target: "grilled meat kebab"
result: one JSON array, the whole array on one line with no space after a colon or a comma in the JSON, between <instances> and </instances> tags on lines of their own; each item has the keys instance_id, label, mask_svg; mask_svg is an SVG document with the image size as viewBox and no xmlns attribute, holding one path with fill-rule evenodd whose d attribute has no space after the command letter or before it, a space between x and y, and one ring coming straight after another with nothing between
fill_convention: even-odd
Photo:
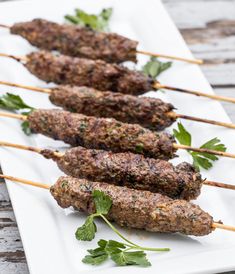
<instances>
[{"instance_id":1,"label":"grilled meat kebab","mask_svg":"<svg viewBox=\"0 0 235 274\"><path fill-rule=\"evenodd\" d=\"M157 193L152 193L148 191L143 191L131 189L124 187L116 186L104 183L93 182L82 179L77 179L70 177L60 177L57 181L55 185L51 186L50 191L52 195L60 206L63 208L73 207L77 210L90 214L95 213L95 206L92 195L92 190L98 190L103 192L109 196L112 200L112 206L107 216L109 220L113 221L122 226L147 230L146 231L172 233L179 232L188 235L203 236L213 232L213 219L209 214L205 212L198 206L184 200L173 200L170 198Z\"/></svg>"},{"instance_id":2,"label":"grilled meat kebab","mask_svg":"<svg viewBox=\"0 0 235 274\"><path fill-rule=\"evenodd\" d=\"M99 91L92 88L85 87L67 86L62 85L51 89L49 98L52 103L65 109L72 112L81 113L85 115L99 117L105 117L107 118L112 117L118 120L126 123L139 124L144 127L154 130L161 130L168 127L176 121L177 117L171 114L174 108L172 104L166 103L159 99L143 97L138 97L130 95L118 93L114 93L109 91Z\"/></svg>"},{"instance_id":3,"label":"grilled meat kebab","mask_svg":"<svg viewBox=\"0 0 235 274\"><path fill-rule=\"evenodd\" d=\"M65 174L78 178L84 178L89 180L110 183L121 186L125 186L141 190L147 190L153 192L157 192L175 199L184 199L188 200L195 199L199 196L203 182L200 173L195 170L193 166L188 163L184 162L176 166L166 161L149 158L144 158L142 155L130 153L114 153L102 150L86 149L82 147L70 148L63 154L59 156L53 151L45 149L40 152L45 158L54 160L58 166Z\"/></svg>"},{"instance_id":4,"label":"grilled meat kebab","mask_svg":"<svg viewBox=\"0 0 235 274\"><path fill-rule=\"evenodd\" d=\"M112 63L120 63L126 61L131 61L136 62L136 51L138 42L114 33L107 33L94 31L89 28L77 26L67 25L66 24L62 25L42 19L35 19L29 22L15 23L10 29L11 33L19 35L26 39L34 46L51 51L52 50L57 50L63 54L75 57L81 57L91 59L100 59Z\"/></svg>"},{"instance_id":5,"label":"grilled meat kebab","mask_svg":"<svg viewBox=\"0 0 235 274\"><path fill-rule=\"evenodd\" d=\"M83 146L87 148L110 150L114 152L125 152L129 151L135 153L143 154L147 157L163 159L172 159L175 155L176 149L174 146L175 140L173 136L164 132L154 132L135 124L126 124L110 118L99 118L77 114L61 110L53 109L49 110L39 109L31 112L27 117L30 129L35 133L39 133L57 140L61 140L73 146Z\"/></svg>"},{"instance_id":6,"label":"grilled meat kebab","mask_svg":"<svg viewBox=\"0 0 235 274\"><path fill-rule=\"evenodd\" d=\"M80 86L86 86L95 88L99 90L105 91L109 90L114 92L118 92L135 95L142 94L153 89L154 80L149 77L145 76L142 72L131 70L123 66L115 64L110 64L100 60L96 61L92 60L61 55L56 55L50 52L43 51L39 51L28 54L26 57L25 67L33 74L42 80L59 84L68 84Z\"/></svg>"}]
</instances>

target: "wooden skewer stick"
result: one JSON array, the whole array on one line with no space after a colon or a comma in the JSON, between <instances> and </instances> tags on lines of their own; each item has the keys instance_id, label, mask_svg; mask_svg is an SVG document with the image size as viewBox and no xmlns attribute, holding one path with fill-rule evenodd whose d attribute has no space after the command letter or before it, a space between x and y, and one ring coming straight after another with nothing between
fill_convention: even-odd
<instances>
[{"instance_id":1,"label":"wooden skewer stick","mask_svg":"<svg viewBox=\"0 0 235 274\"><path fill-rule=\"evenodd\" d=\"M24 150L35 152L40 154L42 153L42 149L30 146L28 146L17 144L1 141L0 142L0 146L11 147L19 149ZM63 157L64 153L56 151L53 152L55 156L61 158L59 157Z\"/></svg>"},{"instance_id":2,"label":"wooden skewer stick","mask_svg":"<svg viewBox=\"0 0 235 274\"><path fill-rule=\"evenodd\" d=\"M212 227L216 229L217 228L221 229L235 232L235 227L226 225L219 223L216 222L212 224Z\"/></svg>"},{"instance_id":3,"label":"wooden skewer stick","mask_svg":"<svg viewBox=\"0 0 235 274\"><path fill-rule=\"evenodd\" d=\"M27 116L25 115L11 113L5 112L0 112L0 116L11 118L13 118L25 121L27 120Z\"/></svg>"},{"instance_id":4,"label":"wooden skewer stick","mask_svg":"<svg viewBox=\"0 0 235 274\"><path fill-rule=\"evenodd\" d=\"M4 24L0 24L0 27L10 29L10 26Z\"/></svg>"},{"instance_id":5,"label":"wooden skewer stick","mask_svg":"<svg viewBox=\"0 0 235 274\"><path fill-rule=\"evenodd\" d=\"M168 117L185 119L194 121L206 123L220 126L224 126L223 127L235 129L235 124L222 122L201 118L190 116L185 115L181 114L178 114L172 111L173 112L168 112L167 115ZM10 82L4 81L0 81L0 85L5 85L14 87L21 88L28 90L50 94L51 93L51 89L46 88L36 87L18 84Z\"/></svg>"},{"instance_id":6,"label":"wooden skewer stick","mask_svg":"<svg viewBox=\"0 0 235 274\"><path fill-rule=\"evenodd\" d=\"M6 179L11 181L18 182L29 185L36 187L44 188L45 189L50 189L50 187L49 185L36 182L19 178L11 176L0 174L0 178ZM212 228L217 229L221 229L235 232L235 227L226 225L219 223L215 222L212 224Z\"/></svg>"},{"instance_id":7,"label":"wooden skewer stick","mask_svg":"<svg viewBox=\"0 0 235 274\"><path fill-rule=\"evenodd\" d=\"M175 149L180 149L192 151L198 152L211 154L226 157L231 158L235 158L235 154L228 153L226 152L213 150L201 148L196 148L189 146L182 145L180 144L174 143L172 144ZM0 116L12 118L18 119L26 121L27 120L27 116L26 115L16 114L9 113L5 112L0 112Z\"/></svg>"},{"instance_id":8,"label":"wooden skewer stick","mask_svg":"<svg viewBox=\"0 0 235 274\"><path fill-rule=\"evenodd\" d=\"M206 180L202 183L206 185L215 187L224 188L228 189L235 190L235 185L228 184L216 182L214 181L213 181Z\"/></svg>"},{"instance_id":9,"label":"wooden skewer stick","mask_svg":"<svg viewBox=\"0 0 235 274\"><path fill-rule=\"evenodd\" d=\"M28 60L26 56L16 56L8 54L2 53L0 53L0 56L10 58L16 60L18 62L27 62L27 60Z\"/></svg>"},{"instance_id":10,"label":"wooden skewer stick","mask_svg":"<svg viewBox=\"0 0 235 274\"><path fill-rule=\"evenodd\" d=\"M50 94L51 93L51 89L46 88L36 87L24 85L14 83L5 81L0 81L0 85L13 86L11 87L23 88L23 89L35 91L40 92L46 93Z\"/></svg>"},{"instance_id":11,"label":"wooden skewer stick","mask_svg":"<svg viewBox=\"0 0 235 274\"><path fill-rule=\"evenodd\" d=\"M0 142L0 146L9 147L11 147L19 149L28 151L32 151L40 154L42 153L42 149L29 146L25 146L23 145L17 144L1 141ZM217 182L205 180L204 182L203 180L203 184L210 186L218 187L223 188L234 190L235 190L235 185L228 184ZM53 151L54 155L59 158L62 157L63 157L64 153L56 151Z\"/></svg>"},{"instance_id":12,"label":"wooden skewer stick","mask_svg":"<svg viewBox=\"0 0 235 274\"><path fill-rule=\"evenodd\" d=\"M235 103L235 98L233 98L222 96L210 94L204 93L197 91L186 89L178 88L166 85L160 84L159 82L155 82L153 85L154 88L159 89L165 89L180 92L194 95L199 96L205 97L216 100L228 102Z\"/></svg>"},{"instance_id":13,"label":"wooden skewer stick","mask_svg":"<svg viewBox=\"0 0 235 274\"><path fill-rule=\"evenodd\" d=\"M231 158L235 158L235 154L233 154L221 151L212 150L204 148L196 148L189 146L179 144L175 143L174 142L173 147L176 149L181 149L191 151L203 153L207 153L215 155L220 156Z\"/></svg>"},{"instance_id":14,"label":"wooden skewer stick","mask_svg":"<svg viewBox=\"0 0 235 274\"><path fill-rule=\"evenodd\" d=\"M18 178L11 176L0 174L0 178L6 179L12 181L19 182L24 184L31 185L37 187L43 188L46 189L50 189L50 186L45 184L40 183L27 180L19 178Z\"/></svg>"},{"instance_id":15,"label":"wooden skewer stick","mask_svg":"<svg viewBox=\"0 0 235 274\"><path fill-rule=\"evenodd\" d=\"M149 56L156 57L164 58L169 59L181 61L195 64L199 64L199 65L203 64L203 60L199 59L191 59L185 58L174 56L162 54L159 54L146 51L138 50L135 52L137 53Z\"/></svg>"},{"instance_id":16,"label":"wooden skewer stick","mask_svg":"<svg viewBox=\"0 0 235 274\"><path fill-rule=\"evenodd\" d=\"M205 123L221 126L228 128L230 128L235 129L235 124L222 122L208 119L202 118L180 114L173 112L169 112L168 115L169 117L178 118L189 120ZM0 83L1 85L1 81Z\"/></svg>"}]
</instances>

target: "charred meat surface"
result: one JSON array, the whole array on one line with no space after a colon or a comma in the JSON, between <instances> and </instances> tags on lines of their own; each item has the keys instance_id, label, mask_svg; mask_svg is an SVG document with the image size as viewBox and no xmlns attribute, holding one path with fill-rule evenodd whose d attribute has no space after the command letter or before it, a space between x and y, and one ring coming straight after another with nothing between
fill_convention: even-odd
<instances>
[{"instance_id":1,"label":"charred meat surface","mask_svg":"<svg viewBox=\"0 0 235 274\"><path fill-rule=\"evenodd\" d=\"M108 91L104 91L102 92L92 88L71 86L59 86L52 89L50 96L51 102L56 105L62 107L66 110L73 112L80 113L90 116L101 117L112 117L118 120L126 123L139 124L144 127L154 130L161 130L171 125L176 119L172 116L166 115L174 109L173 105L169 103L166 103L159 99L143 97L138 97L120 93L115 93Z\"/></svg>"},{"instance_id":2,"label":"charred meat surface","mask_svg":"<svg viewBox=\"0 0 235 274\"><path fill-rule=\"evenodd\" d=\"M42 80L59 84L67 84L92 87L99 90L105 91L110 90L110 91L136 95L142 94L153 89L152 87L153 81L151 78L145 76L142 72L134 71L120 65L114 64L110 64L100 60L95 61L81 58L75 58L63 55L56 55L50 52L42 51L27 54L27 61L25 65L30 72Z\"/></svg>"},{"instance_id":3,"label":"charred meat surface","mask_svg":"<svg viewBox=\"0 0 235 274\"><path fill-rule=\"evenodd\" d=\"M82 179L77 179L70 177L60 177L54 186L52 186L50 190L53 197L62 208L66 208L71 206L80 211L90 214L95 213L95 207L92 196L92 191L97 190L101 191L108 195L112 200L113 204L107 216L109 220L113 221L122 226L147 230L146 231L172 233L179 232L188 235L203 236L212 232L212 227L213 219L209 214L205 212L198 206L184 200L173 200L167 197L157 193L152 193L148 191L140 191L112 185L104 183L92 182Z\"/></svg>"},{"instance_id":4,"label":"charred meat surface","mask_svg":"<svg viewBox=\"0 0 235 274\"><path fill-rule=\"evenodd\" d=\"M51 51L52 50L57 50L63 54L75 57L81 57L95 60L100 59L112 63L120 63L126 61L131 61L136 62L136 50L138 42L129 39L120 35L113 33L106 33L94 31L89 28L69 25L62 25L42 19L35 19L29 22L16 23L11 28L11 33L19 35L28 40L33 45L39 48Z\"/></svg>"},{"instance_id":5,"label":"charred meat surface","mask_svg":"<svg viewBox=\"0 0 235 274\"><path fill-rule=\"evenodd\" d=\"M146 190L163 194L174 199L184 199L188 200L195 199L199 196L202 184L202 180L200 175L193 167L193 166L185 162L175 166L166 161L149 158L144 158L142 155L130 153L114 153L106 151L86 149L82 147L78 147L67 150L62 157L55 157L53 151L47 150L41 150L44 157L55 160L59 168L66 174L78 178L84 178L93 181L105 182L121 186L142 190Z\"/></svg>"},{"instance_id":6,"label":"charred meat surface","mask_svg":"<svg viewBox=\"0 0 235 274\"><path fill-rule=\"evenodd\" d=\"M148 157L164 159L168 159L173 158L176 150L173 145L174 141L174 137L171 134L154 132L144 128L136 124L128 124L122 123L114 119L102 118L98 118L90 116L85 116L81 114L76 114L56 109L46 110L35 110L28 115L29 126L34 133L40 133L56 140L61 140L73 146L82 146L87 148L109 150L116 152L130 152L142 154Z\"/></svg>"}]
</instances>

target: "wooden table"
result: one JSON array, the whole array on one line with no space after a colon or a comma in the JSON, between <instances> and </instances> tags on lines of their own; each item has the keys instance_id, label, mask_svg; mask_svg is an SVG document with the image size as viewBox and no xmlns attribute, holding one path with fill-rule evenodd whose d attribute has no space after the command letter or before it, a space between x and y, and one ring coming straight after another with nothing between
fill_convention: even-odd
<instances>
[{"instance_id":1,"label":"wooden table","mask_svg":"<svg viewBox=\"0 0 235 274\"><path fill-rule=\"evenodd\" d=\"M235 0L163 0L167 9L196 57L204 59L206 64L201 67L204 73L214 89L216 93L229 96L235 96L235 4ZM0 188L0 274L17 274L15 273L25 274L29 273L19 233L10 201L5 185L1 183ZM235 108L233 104L223 103L225 108L234 123L235 121ZM230 274L235 274L235 272L230 272Z\"/></svg>"}]
</instances>

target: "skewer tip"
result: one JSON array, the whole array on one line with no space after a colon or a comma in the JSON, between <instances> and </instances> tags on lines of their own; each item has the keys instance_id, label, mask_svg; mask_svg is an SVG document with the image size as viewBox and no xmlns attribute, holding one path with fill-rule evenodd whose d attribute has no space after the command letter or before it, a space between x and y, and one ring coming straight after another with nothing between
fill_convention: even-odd
<instances>
[{"instance_id":1,"label":"skewer tip","mask_svg":"<svg viewBox=\"0 0 235 274\"><path fill-rule=\"evenodd\" d=\"M17 56L9 54L4 53L0 53L1 58L2 57L5 57L13 59L17 61L18 62L19 62L23 63L28 61L28 58L25 56Z\"/></svg>"},{"instance_id":2,"label":"skewer tip","mask_svg":"<svg viewBox=\"0 0 235 274\"><path fill-rule=\"evenodd\" d=\"M12 28L8 25L4 24L0 24L1 29L2 28L6 28L9 29Z\"/></svg>"},{"instance_id":3,"label":"skewer tip","mask_svg":"<svg viewBox=\"0 0 235 274\"><path fill-rule=\"evenodd\" d=\"M212 150L204 148L197 148L185 145L181 145L181 144L174 143L173 146L176 149L181 149L189 151L193 151L202 153L206 153L215 155L225 157L231 158L235 158L235 154L230 153L222 151Z\"/></svg>"},{"instance_id":4,"label":"skewer tip","mask_svg":"<svg viewBox=\"0 0 235 274\"><path fill-rule=\"evenodd\" d=\"M235 232L235 227L234 226L230 226L222 224L222 223L215 222L212 224L212 228L217 229L221 229L230 231Z\"/></svg>"},{"instance_id":5,"label":"skewer tip","mask_svg":"<svg viewBox=\"0 0 235 274\"><path fill-rule=\"evenodd\" d=\"M0 174L0 178L15 182L18 182L24 184L33 186L46 189L50 189L50 186L46 184L38 183L40 182L35 182L28 180L23 179L11 176L2 174Z\"/></svg>"},{"instance_id":6,"label":"skewer tip","mask_svg":"<svg viewBox=\"0 0 235 274\"><path fill-rule=\"evenodd\" d=\"M158 57L162 58L175 60L189 63L196 64L200 65L203 64L203 60L199 59L193 59L181 57L169 55L156 53L140 50L135 51L140 54L146 55L149 56L155 57L159 58Z\"/></svg>"}]
</instances>

